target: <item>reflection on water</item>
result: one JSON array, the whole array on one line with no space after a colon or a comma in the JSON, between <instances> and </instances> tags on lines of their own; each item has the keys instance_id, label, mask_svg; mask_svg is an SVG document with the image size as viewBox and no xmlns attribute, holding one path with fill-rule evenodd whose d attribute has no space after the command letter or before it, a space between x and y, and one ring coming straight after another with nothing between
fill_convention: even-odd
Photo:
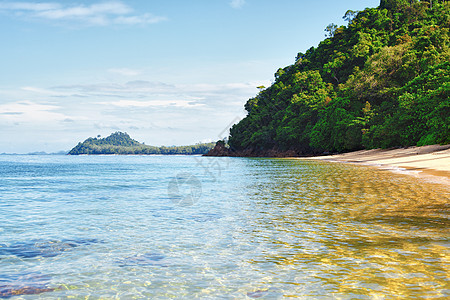
<instances>
[{"instance_id":1,"label":"reflection on water","mask_svg":"<svg viewBox=\"0 0 450 300\"><path fill-rule=\"evenodd\" d=\"M123 298L280 299L289 297L310 299L447 298L449 271L449 186L425 181L420 178L362 166L280 159L253 159L231 158L218 178L211 178L193 157L0 157L0 279L7 297L20 294L20 288L44 299L73 298ZM180 172L191 174L201 182L203 196L192 206L176 205L167 194L167 187ZM47 274L36 276L32 280L16 274ZM16 289L6 293L10 285Z\"/></svg>"},{"instance_id":2,"label":"reflection on water","mask_svg":"<svg viewBox=\"0 0 450 300\"><path fill-rule=\"evenodd\" d=\"M269 263L276 264L280 275L292 273L288 283L298 286L290 296L320 296L329 295L359 298L363 295L373 297L387 295L391 297L443 297L448 294L449 262L448 233L449 187L424 183L418 178L403 176L364 167L340 164L318 163L308 163L304 166L285 161L257 162L255 166L262 164L271 165L266 172L274 174L277 180L267 180L265 175L258 172L251 174L259 181L252 195L254 205L248 209L254 214L256 208L259 217L252 219L252 238L262 242L261 253L251 260L251 264L262 265Z\"/></svg>"}]
</instances>

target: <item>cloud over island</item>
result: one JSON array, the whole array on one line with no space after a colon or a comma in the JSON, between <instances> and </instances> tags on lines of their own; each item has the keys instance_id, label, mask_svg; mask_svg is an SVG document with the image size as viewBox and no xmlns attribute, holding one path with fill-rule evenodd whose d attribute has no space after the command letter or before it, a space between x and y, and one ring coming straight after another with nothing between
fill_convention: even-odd
<instances>
[{"instance_id":1,"label":"cloud over island","mask_svg":"<svg viewBox=\"0 0 450 300\"><path fill-rule=\"evenodd\" d=\"M166 17L154 15L150 13L137 14L133 8L121 1L110 1L93 3L88 5L83 4L71 3L41 2L42 3L28 2L11 2L0 2L0 12L10 14L17 17L29 20L36 20L55 21L86 26L128 25L136 25L155 24L167 20Z\"/></svg>"},{"instance_id":2,"label":"cloud over island","mask_svg":"<svg viewBox=\"0 0 450 300\"><path fill-rule=\"evenodd\" d=\"M0 126L8 132L13 132L18 130L30 132L52 132L64 136L65 140L60 148L69 148L77 140L96 134L106 135L114 131L127 131L138 139L150 144L162 145L187 144L209 138L218 139L218 134L226 131L226 127L244 113L242 108L245 101L257 92L256 86L261 85L261 82L236 83L231 82L218 84L207 83L187 84L176 84L144 80L134 80L119 82L93 82L89 84L73 84L47 87L43 86L26 86L17 90L0 92L0 96L6 99L0 106ZM46 150L43 145L38 148Z\"/></svg>"}]
</instances>

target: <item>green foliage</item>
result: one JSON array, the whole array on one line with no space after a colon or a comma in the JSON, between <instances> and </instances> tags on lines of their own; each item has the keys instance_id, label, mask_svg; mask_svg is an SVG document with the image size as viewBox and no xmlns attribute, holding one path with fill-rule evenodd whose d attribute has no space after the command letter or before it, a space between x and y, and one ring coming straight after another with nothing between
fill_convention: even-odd
<instances>
[{"instance_id":1,"label":"green foliage","mask_svg":"<svg viewBox=\"0 0 450 300\"><path fill-rule=\"evenodd\" d=\"M391 147L399 145L406 145L404 146L416 145L420 146L430 144L450 144L450 63L446 62L432 67L426 72L418 76L402 87L394 90L394 96L397 100L389 110L391 114L382 122L378 122L372 126L368 133L368 137L367 146L376 146L377 143L384 147Z\"/></svg>"},{"instance_id":2,"label":"green foliage","mask_svg":"<svg viewBox=\"0 0 450 300\"><path fill-rule=\"evenodd\" d=\"M386 147L450 143L450 37L450 1L382 0L379 8L369 8L360 12L348 10L344 17L349 23L347 27L327 26L328 37L315 48L311 48L304 53L299 53L294 64L278 70L275 75L275 82L268 88L260 89L260 93L246 103L245 108L248 114L243 120L231 128L229 142L231 148L238 151L294 150L306 154L322 151L341 152L365 148Z\"/></svg>"},{"instance_id":3,"label":"green foliage","mask_svg":"<svg viewBox=\"0 0 450 300\"><path fill-rule=\"evenodd\" d=\"M182 154L186 155L205 154L214 147L215 143L206 143L187 146L157 147L144 145L130 138L130 137L127 133L117 132L103 139L97 138L88 138L82 143L80 143L71 150L68 154L70 155L93 154L108 154L131 155L137 155L160 154L167 155Z\"/></svg>"},{"instance_id":4,"label":"green foliage","mask_svg":"<svg viewBox=\"0 0 450 300\"><path fill-rule=\"evenodd\" d=\"M333 37L338 27L336 24L332 23L330 24L326 27L324 31L326 32L325 36L328 37Z\"/></svg>"},{"instance_id":5,"label":"green foliage","mask_svg":"<svg viewBox=\"0 0 450 300\"><path fill-rule=\"evenodd\" d=\"M356 16L359 11L347 10L347 11L343 17L343 19L349 23L350 25L352 22L352 21Z\"/></svg>"}]
</instances>

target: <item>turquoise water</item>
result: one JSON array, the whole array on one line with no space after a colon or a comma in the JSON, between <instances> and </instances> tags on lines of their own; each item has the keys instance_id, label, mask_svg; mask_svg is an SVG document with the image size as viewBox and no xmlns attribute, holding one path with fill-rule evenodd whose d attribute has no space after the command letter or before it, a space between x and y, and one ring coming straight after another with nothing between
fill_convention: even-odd
<instances>
[{"instance_id":1,"label":"turquoise water","mask_svg":"<svg viewBox=\"0 0 450 300\"><path fill-rule=\"evenodd\" d=\"M362 166L280 159L210 158L187 156L18 156L0 156L0 298L41 299L73 298L78 299L144 298L159 299L175 298L180 299L280 299L291 297L310 299L445 298L449 296L449 186L421 178Z\"/></svg>"}]
</instances>

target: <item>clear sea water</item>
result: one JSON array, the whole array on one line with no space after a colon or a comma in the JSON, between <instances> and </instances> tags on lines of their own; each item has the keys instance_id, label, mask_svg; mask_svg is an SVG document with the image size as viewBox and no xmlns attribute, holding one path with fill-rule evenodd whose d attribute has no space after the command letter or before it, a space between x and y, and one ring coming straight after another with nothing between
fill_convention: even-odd
<instances>
[{"instance_id":1,"label":"clear sea water","mask_svg":"<svg viewBox=\"0 0 450 300\"><path fill-rule=\"evenodd\" d=\"M321 299L368 299L429 298L444 299L449 297L449 186L425 178L356 165L282 159L214 158L187 156L38 156L0 155L0 297L15 299L135 299L282 299L286 298Z\"/></svg>"}]
</instances>

